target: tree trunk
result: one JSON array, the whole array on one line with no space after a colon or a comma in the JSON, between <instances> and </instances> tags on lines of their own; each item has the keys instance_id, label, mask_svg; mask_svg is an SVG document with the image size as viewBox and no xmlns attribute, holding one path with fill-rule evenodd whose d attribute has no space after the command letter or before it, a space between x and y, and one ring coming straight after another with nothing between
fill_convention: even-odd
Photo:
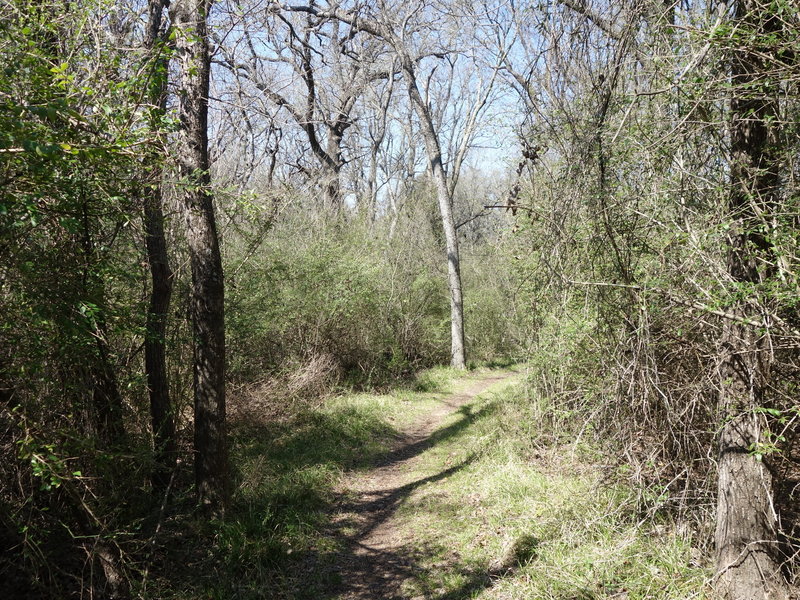
<instances>
[{"instance_id":1,"label":"tree trunk","mask_svg":"<svg viewBox=\"0 0 800 600\"><path fill-rule=\"evenodd\" d=\"M341 176L339 167L323 167L321 173L321 182L323 190L323 209L333 214L339 214L342 208L341 185L340 180Z\"/></svg>"},{"instance_id":2,"label":"tree trunk","mask_svg":"<svg viewBox=\"0 0 800 600\"><path fill-rule=\"evenodd\" d=\"M164 234L161 189L153 189L145 200L145 212L146 246L152 281L152 287L146 324L145 355L145 368L150 402L155 464L151 479L155 489L162 490L166 487L175 464L177 447L175 426L169 388L169 381L166 363L166 326L172 291L172 272L169 265Z\"/></svg>"},{"instance_id":3,"label":"tree trunk","mask_svg":"<svg viewBox=\"0 0 800 600\"><path fill-rule=\"evenodd\" d=\"M442 162L440 145L429 110L417 87L412 61L406 55L403 59L403 71L412 101L420 121L430 168L436 188L439 207L445 238L448 263L448 283L451 305L451 366L460 369L466 369L463 304L458 241L452 210L452 200Z\"/></svg>"},{"instance_id":4,"label":"tree trunk","mask_svg":"<svg viewBox=\"0 0 800 600\"><path fill-rule=\"evenodd\" d=\"M770 375L770 351L767 311L760 313L742 300L730 311L743 322L731 320L724 327L720 368L720 411L723 421L718 444L718 496L715 539L716 549L716 571L715 586L719 596L726 600L778 600L787 597L787 587L780 570L777 536L777 517L772 503L773 488L771 475L754 451L763 440L762 417L755 409L762 406ZM776 121L778 115L775 84L769 78L757 47L757 39L770 33L772 20L758 0L738 0L735 17L744 41L743 47L733 49L732 68L730 193L728 209L731 221L728 256L728 271L732 280L746 288L763 282L774 275L774 256L763 223L777 206L779 182ZM742 323L746 321L764 321L765 333Z\"/></svg>"},{"instance_id":5,"label":"tree trunk","mask_svg":"<svg viewBox=\"0 0 800 600\"><path fill-rule=\"evenodd\" d=\"M754 357L755 342L749 351L737 352L731 348L731 353L724 358L721 370L724 417L726 421L720 433L718 451L718 495L715 539L716 549L716 573L715 587L720 597L729 600L778 600L786 597L786 591L777 556L777 519L772 503L772 477L762 462L754 457L751 447L761 439L761 417L752 411L754 386L753 379L761 368ZM743 345L742 327L735 325L728 330L732 346Z\"/></svg>"},{"instance_id":6,"label":"tree trunk","mask_svg":"<svg viewBox=\"0 0 800 600\"><path fill-rule=\"evenodd\" d=\"M343 164L341 145L343 134L334 127L328 127L328 135L325 152L318 156L323 167L322 172L323 177L324 201L325 209L337 214L341 212L343 201L341 190L341 172Z\"/></svg>"},{"instance_id":7,"label":"tree trunk","mask_svg":"<svg viewBox=\"0 0 800 600\"><path fill-rule=\"evenodd\" d=\"M82 277L83 296L86 300L84 318L86 333L93 342L95 350L89 361L88 370L90 381L93 426L103 446L107 448L121 445L125 437L123 399L120 393L115 370L111 360L111 349L108 342L108 334L105 317L106 305L105 282L99 272L97 251L93 237L89 220L89 209L84 202L83 209L83 230L81 239L84 261Z\"/></svg>"},{"instance_id":8,"label":"tree trunk","mask_svg":"<svg viewBox=\"0 0 800 600\"><path fill-rule=\"evenodd\" d=\"M92 388L92 402L94 407L95 425L99 437L105 448L118 447L125 441L125 431L123 415L123 403L113 365L111 363L110 351L107 339L107 330L103 318L99 316L93 319L94 323L90 325L90 333L95 339L95 346L97 351L91 366Z\"/></svg>"},{"instance_id":9,"label":"tree trunk","mask_svg":"<svg viewBox=\"0 0 800 600\"><path fill-rule=\"evenodd\" d=\"M177 448L174 418L170 397L168 373L166 363L166 326L172 291L173 274L170 268L164 229L163 201L160 183L161 177L161 168L159 164L145 166L150 186L145 190L144 211L145 240L152 285L145 335L145 368L150 402L154 449L154 467L151 478L154 489L160 492L167 487L171 472L175 465ZM149 16L145 40L146 59L150 64L152 72L150 80L149 99L151 106L151 130L158 131L160 127L159 118L164 114L167 89L167 63L162 46L165 42L162 29L162 22L166 0L149 0Z\"/></svg>"},{"instance_id":10,"label":"tree trunk","mask_svg":"<svg viewBox=\"0 0 800 600\"><path fill-rule=\"evenodd\" d=\"M195 477L198 502L212 512L223 512L227 499L227 456L225 410L225 379L224 290L222 266L210 186L207 128L210 66L206 20L210 6L210 0L178 0L171 5L172 23L177 32L176 51L181 73L180 100L180 128L178 160L181 179L192 275L192 292L191 303L194 339Z\"/></svg>"}]
</instances>

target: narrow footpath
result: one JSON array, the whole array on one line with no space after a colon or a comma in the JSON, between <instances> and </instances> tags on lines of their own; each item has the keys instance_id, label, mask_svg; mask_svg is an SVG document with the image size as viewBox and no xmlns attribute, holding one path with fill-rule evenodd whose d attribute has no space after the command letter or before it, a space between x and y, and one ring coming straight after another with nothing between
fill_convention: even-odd
<instances>
[{"instance_id":1,"label":"narrow footpath","mask_svg":"<svg viewBox=\"0 0 800 600\"><path fill-rule=\"evenodd\" d=\"M458 465L437 472L420 474L421 454L433 445L446 426L449 418L478 396L507 384L518 375L510 372L493 372L471 382L467 388L443 399L435 409L403 430L392 450L368 472L354 473L346 477L340 502L332 521L337 537L346 541L336 568L342 586L333 597L339 600L384 600L409 598L403 594L404 583L414 576L415 557L421 551L415 543L413 532L405 531L398 525L396 510L420 486L444 479L459 467Z\"/></svg>"}]
</instances>

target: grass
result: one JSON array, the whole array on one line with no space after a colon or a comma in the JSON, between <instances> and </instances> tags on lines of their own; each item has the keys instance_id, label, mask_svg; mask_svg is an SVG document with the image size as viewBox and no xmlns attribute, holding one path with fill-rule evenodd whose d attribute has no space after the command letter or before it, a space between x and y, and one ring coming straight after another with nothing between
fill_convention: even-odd
<instances>
[{"instance_id":1,"label":"grass","mask_svg":"<svg viewBox=\"0 0 800 600\"><path fill-rule=\"evenodd\" d=\"M426 552L418 565L419 575L408 591L409 597L461 600L466 598L495 599L673 599L702 598L709 571L696 563L690 537L679 535L669 522L639 522L634 492L619 485L602 484L602 470L584 457L598 457L596 452L578 451L570 446L543 446L530 430L532 404L514 387L483 396L462 409L461 418L468 414L470 422L458 435L441 441L423 455L414 477L424 477L455 462L466 461L466 466L433 487L424 488L410 497L398 513L405 529L413 531Z\"/></svg>"},{"instance_id":2,"label":"grass","mask_svg":"<svg viewBox=\"0 0 800 600\"><path fill-rule=\"evenodd\" d=\"M416 575L406 589L408 597L442 600L497 599L701 598L708 572L694 562L690 538L679 536L669 522L638 522L633 493L619 485L602 485L597 451L564 446L550 431L538 436L530 421L543 410L526 399L517 385L500 385L465 406L445 422L419 456L406 493L394 517L413 544L406 557ZM388 394L351 394L332 399L319 408L302 410L282 422L238 424L232 431L232 456L236 485L232 507L223 522L177 517L167 523L165 551L141 598L276 599L328 598L341 579L335 565L345 550L340 532L331 530L329 516L345 473L364 471L392 446L399 431L437 407L442 398L462 390L484 372L466 375L446 368L421 373L415 381Z\"/></svg>"},{"instance_id":3,"label":"grass","mask_svg":"<svg viewBox=\"0 0 800 600\"><path fill-rule=\"evenodd\" d=\"M264 423L253 420L231 426L231 458L234 484L233 503L223 521L206 522L179 510L167 524L165 551L156 557L155 566L139 596L143 598L207 599L317 598L337 581L330 566L341 543L325 529L335 492L344 472L367 468L375 459L390 448L402 426L435 407L438 400L458 390L462 373L446 368L435 368L419 374L415 379L387 394L351 394L333 398L318 408L301 408L288 418ZM316 574L312 581L303 576L310 569Z\"/></svg>"}]
</instances>

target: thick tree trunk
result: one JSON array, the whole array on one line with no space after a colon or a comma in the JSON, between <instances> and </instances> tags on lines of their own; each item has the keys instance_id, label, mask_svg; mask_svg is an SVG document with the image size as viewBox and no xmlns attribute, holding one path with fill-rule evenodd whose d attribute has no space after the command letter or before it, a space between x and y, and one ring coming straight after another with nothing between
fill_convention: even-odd
<instances>
[{"instance_id":1,"label":"thick tree trunk","mask_svg":"<svg viewBox=\"0 0 800 600\"><path fill-rule=\"evenodd\" d=\"M323 177L324 201L325 209L337 213L341 211L343 200L341 190L341 172L343 164L341 145L343 137L343 133L334 127L328 127L328 137L325 150L322 154L318 156L323 167Z\"/></svg>"},{"instance_id":2,"label":"thick tree trunk","mask_svg":"<svg viewBox=\"0 0 800 600\"><path fill-rule=\"evenodd\" d=\"M341 185L340 180L341 176L340 171L340 167L329 168L323 166L322 173L321 182L323 190L323 210L329 211L333 214L338 214L341 210L342 206Z\"/></svg>"},{"instance_id":3,"label":"thick tree trunk","mask_svg":"<svg viewBox=\"0 0 800 600\"><path fill-rule=\"evenodd\" d=\"M458 239L452 209L452 199L442 161L440 145L429 110L418 89L413 69L413 64L409 57L403 57L403 71L412 101L420 121L430 168L436 188L439 207L445 237L448 266L448 283L451 305L451 366L460 369L466 368L463 302Z\"/></svg>"},{"instance_id":4,"label":"thick tree trunk","mask_svg":"<svg viewBox=\"0 0 800 600\"><path fill-rule=\"evenodd\" d=\"M206 20L210 6L210 0L177 0L171 7L172 24L176 30L176 55L179 61L181 74L180 99L180 142L178 158L180 175L184 186L183 198L192 273L192 309L194 340L194 392L195 426L194 442L196 490L199 503L213 512L223 511L227 500L227 459L225 405L224 285L221 259L210 187L207 129L210 66Z\"/></svg>"},{"instance_id":5,"label":"thick tree trunk","mask_svg":"<svg viewBox=\"0 0 800 600\"><path fill-rule=\"evenodd\" d=\"M718 497L715 539L717 572L715 586L720 597L729 600L779 600L786 597L786 591L777 556L777 519L772 503L772 476L762 462L756 459L751 450L752 445L761 441L761 416L753 412L754 379L763 367L757 364L758 344L754 341L748 350L737 352L732 347L743 345L741 326L733 325L728 332L732 339L730 354L724 357L721 372L725 423L719 435L718 484Z\"/></svg>"},{"instance_id":6,"label":"thick tree trunk","mask_svg":"<svg viewBox=\"0 0 800 600\"><path fill-rule=\"evenodd\" d=\"M154 488L159 491L167 487L176 459L177 444L174 417L170 398L169 383L166 361L166 326L172 291L173 274L170 267L164 230L163 200L160 186L161 167L148 165L150 187L146 188L144 199L144 212L145 240L152 286L146 324L145 353L145 370L149 394L154 445L154 468L151 478ZM160 46L164 43L162 25L163 16L167 0L149 0L149 16L144 46L152 72L150 81L149 98L151 105L151 127L156 132L160 126L158 119L164 113L167 88L167 63L164 52Z\"/></svg>"},{"instance_id":7,"label":"thick tree trunk","mask_svg":"<svg viewBox=\"0 0 800 600\"><path fill-rule=\"evenodd\" d=\"M741 300L731 311L741 320L730 320L725 327L720 368L720 411L723 421L719 437L715 588L724 600L778 600L787 597L787 587L780 571L777 542L777 517L772 503L773 489L771 474L753 452L762 439L762 417L756 411L763 403L770 376L770 357L768 319ZM776 127L777 107L775 89L762 63L756 43L759 38L770 33L771 17L757 0L738 0L735 18L742 33L754 35L743 47L733 49L732 68L730 197L728 210L731 220L728 260L728 270L732 280L747 287L763 282L774 275L774 256L764 228L765 218L776 208L779 182ZM759 332L744 321L764 321L764 332Z\"/></svg>"}]
</instances>

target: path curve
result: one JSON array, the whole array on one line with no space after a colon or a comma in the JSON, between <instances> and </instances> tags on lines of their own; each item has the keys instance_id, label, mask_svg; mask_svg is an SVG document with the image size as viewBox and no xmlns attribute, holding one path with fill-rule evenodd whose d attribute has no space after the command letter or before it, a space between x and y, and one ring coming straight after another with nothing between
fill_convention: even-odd
<instances>
[{"instance_id":1,"label":"path curve","mask_svg":"<svg viewBox=\"0 0 800 600\"><path fill-rule=\"evenodd\" d=\"M422 479L413 479L414 471L422 453L435 443L435 435L447 418L468 403L491 388L518 376L518 373L503 371L490 373L472 382L465 390L442 399L436 409L404 429L392 449L369 472L349 475L344 485L349 491L338 505L332 526L346 542L336 569L342 584L335 597L340 600L399 600L408 596L402 595L403 584L414 575L415 555L419 552L409 534L397 526L395 512L405 498L421 485L445 478L463 465L458 465Z\"/></svg>"}]
</instances>

